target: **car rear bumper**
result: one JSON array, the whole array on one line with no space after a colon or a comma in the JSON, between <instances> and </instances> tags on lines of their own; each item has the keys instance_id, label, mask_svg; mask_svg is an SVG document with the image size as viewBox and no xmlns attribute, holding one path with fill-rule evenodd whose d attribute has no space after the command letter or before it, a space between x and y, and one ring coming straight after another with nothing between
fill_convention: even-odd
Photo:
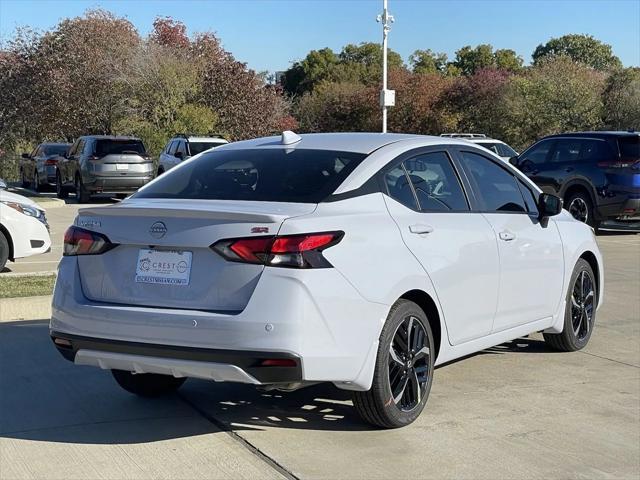
<instances>
[{"instance_id":1,"label":"car rear bumper","mask_svg":"<svg viewBox=\"0 0 640 480\"><path fill-rule=\"evenodd\" d=\"M301 361L296 355L280 352L263 352L211 349L121 341L87 337L52 331L51 337L54 344L63 357L77 364L95 366L105 369L117 369L131 371L138 373L155 373L183 377L191 377L219 381L229 381L256 384L287 383L297 383L302 381Z\"/></svg>"},{"instance_id":2,"label":"car rear bumper","mask_svg":"<svg viewBox=\"0 0 640 480\"><path fill-rule=\"evenodd\" d=\"M115 176L93 177L84 182L84 187L92 192L99 193L103 192L124 193L130 193L135 191L153 179L153 175L150 173L149 175L141 176Z\"/></svg>"},{"instance_id":3,"label":"car rear bumper","mask_svg":"<svg viewBox=\"0 0 640 480\"><path fill-rule=\"evenodd\" d=\"M207 378L240 381L220 373L220 365L237 367L259 383L332 382L341 387L354 390L367 390L371 383L371 367L375 361L378 338L390 306L367 301L334 268L303 270L266 267L246 307L240 312L226 312L116 304L89 300L82 291L77 257L62 257L52 302L51 335L70 339L75 363L87 362L112 369L115 361L144 369L155 368L176 368L174 361L196 362ZM295 358L297 367L260 369L255 364L258 359ZM182 365L181 375L203 377ZM106 352L108 356L91 353L87 361L87 352ZM114 360L112 354L128 357Z\"/></svg>"}]
</instances>

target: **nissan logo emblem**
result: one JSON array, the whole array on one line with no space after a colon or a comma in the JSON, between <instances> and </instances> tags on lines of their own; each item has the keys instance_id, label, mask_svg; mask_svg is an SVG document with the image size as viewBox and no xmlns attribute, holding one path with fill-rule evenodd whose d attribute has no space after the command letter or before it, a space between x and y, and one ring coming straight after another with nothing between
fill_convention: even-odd
<instances>
[{"instance_id":1,"label":"nissan logo emblem","mask_svg":"<svg viewBox=\"0 0 640 480\"><path fill-rule=\"evenodd\" d=\"M166 226L163 222L159 221L157 222L156 222L150 227L149 232L152 237L159 239L165 236L167 230Z\"/></svg>"}]
</instances>

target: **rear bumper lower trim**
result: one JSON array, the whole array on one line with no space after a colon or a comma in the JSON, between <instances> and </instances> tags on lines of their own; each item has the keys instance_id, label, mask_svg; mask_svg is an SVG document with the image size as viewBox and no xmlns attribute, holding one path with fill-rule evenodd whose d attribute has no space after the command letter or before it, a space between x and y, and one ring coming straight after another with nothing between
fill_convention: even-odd
<instances>
[{"instance_id":1,"label":"rear bumper lower trim","mask_svg":"<svg viewBox=\"0 0 640 480\"><path fill-rule=\"evenodd\" d=\"M211 379L219 381L235 381L245 383L265 384L276 383L289 383L302 381L302 366L300 357L293 354L282 352L274 352L213 349L133 342L81 336L51 330L50 335L57 349L66 359L79 364L98 366L102 368L116 368L142 372L169 374ZM293 360L296 366L262 366L262 360ZM66 340L70 346L62 346L56 343L55 339Z\"/></svg>"}]
</instances>

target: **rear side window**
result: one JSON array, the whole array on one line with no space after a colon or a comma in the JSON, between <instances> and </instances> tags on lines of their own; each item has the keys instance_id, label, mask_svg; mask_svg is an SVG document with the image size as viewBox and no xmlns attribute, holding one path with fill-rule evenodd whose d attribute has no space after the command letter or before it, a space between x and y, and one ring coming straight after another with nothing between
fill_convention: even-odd
<instances>
[{"instance_id":1,"label":"rear side window","mask_svg":"<svg viewBox=\"0 0 640 480\"><path fill-rule=\"evenodd\" d=\"M142 155L146 154L145 148L141 140L136 140L97 139L95 146L95 153L99 156L105 156L111 154L138 154Z\"/></svg>"},{"instance_id":2,"label":"rear side window","mask_svg":"<svg viewBox=\"0 0 640 480\"><path fill-rule=\"evenodd\" d=\"M460 183L448 157L445 152L434 152L420 155L404 161L403 163L416 193L420 210L425 211L459 211L468 210L468 205Z\"/></svg>"},{"instance_id":3,"label":"rear side window","mask_svg":"<svg viewBox=\"0 0 640 480\"><path fill-rule=\"evenodd\" d=\"M482 205L483 210L489 212L527 212L527 208L515 178L511 173L487 158L481 155L470 152L462 152L462 162L465 169L468 173L475 193Z\"/></svg>"},{"instance_id":4,"label":"rear side window","mask_svg":"<svg viewBox=\"0 0 640 480\"><path fill-rule=\"evenodd\" d=\"M633 137L619 138L618 143L621 157L625 159L631 159L635 160L640 159L640 134L639 136Z\"/></svg>"},{"instance_id":5,"label":"rear side window","mask_svg":"<svg viewBox=\"0 0 640 480\"><path fill-rule=\"evenodd\" d=\"M415 196L404 168L400 163L394 168L388 171L384 176L387 189L389 196L410 209L418 210L418 207Z\"/></svg>"},{"instance_id":6,"label":"rear side window","mask_svg":"<svg viewBox=\"0 0 640 480\"><path fill-rule=\"evenodd\" d=\"M353 170L367 156L363 154L333 151L297 149L289 150L277 149L223 150L208 152L197 158L186 162L140 190L133 196L139 198L169 198L314 203L318 203L331 195Z\"/></svg>"}]
</instances>

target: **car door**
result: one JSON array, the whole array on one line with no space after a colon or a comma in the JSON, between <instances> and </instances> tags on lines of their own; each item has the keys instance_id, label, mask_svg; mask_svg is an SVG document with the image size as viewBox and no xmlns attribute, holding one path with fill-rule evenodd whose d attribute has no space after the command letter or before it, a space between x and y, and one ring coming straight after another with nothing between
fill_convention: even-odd
<instances>
[{"instance_id":1,"label":"car door","mask_svg":"<svg viewBox=\"0 0 640 480\"><path fill-rule=\"evenodd\" d=\"M61 175L63 180L63 184L67 185L69 184L73 184L74 180L75 170L75 163L80 151L80 146L83 139L81 138L75 141L70 149L68 154L62 163L61 168Z\"/></svg>"},{"instance_id":2,"label":"car door","mask_svg":"<svg viewBox=\"0 0 640 480\"><path fill-rule=\"evenodd\" d=\"M478 151L459 149L457 153L461 165L472 189L474 206L490 224L498 244L500 263L500 275L498 305L493 324L492 332L497 332L553 316L561 299L564 271L564 258L559 232L554 222L538 220L537 193L523 180L498 161L483 155Z\"/></svg>"},{"instance_id":3,"label":"car door","mask_svg":"<svg viewBox=\"0 0 640 480\"><path fill-rule=\"evenodd\" d=\"M442 147L434 149L426 149L403 155L393 162L381 173L386 194L385 199L390 214L398 226L405 244L421 264L434 285L445 318L450 344L456 345L490 334L498 299L499 267L497 243L490 225L481 215L470 212L469 204L457 172L447 151Z\"/></svg>"}]
</instances>

